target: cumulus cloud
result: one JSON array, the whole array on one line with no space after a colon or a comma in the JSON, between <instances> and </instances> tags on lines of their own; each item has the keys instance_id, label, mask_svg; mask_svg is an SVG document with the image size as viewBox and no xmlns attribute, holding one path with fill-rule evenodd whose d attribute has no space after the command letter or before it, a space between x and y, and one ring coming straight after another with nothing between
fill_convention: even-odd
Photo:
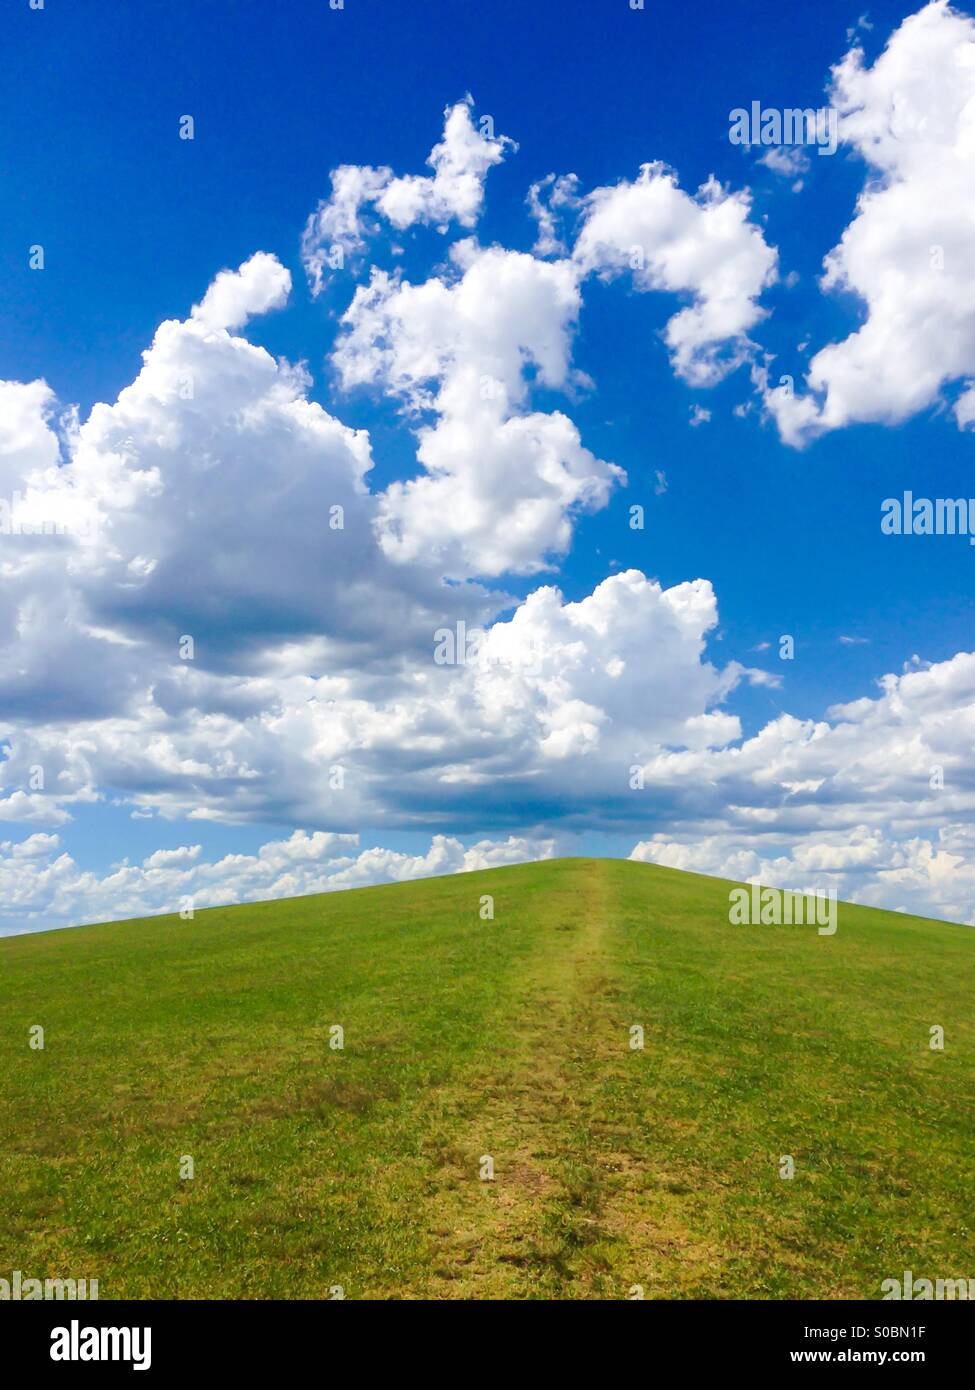
<instances>
[{"instance_id":1,"label":"cumulus cloud","mask_svg":"<svg viewBox=\"0 0 975 1390\"><path fill-rule=\"evenodd\" d=\"M258 252L236 270L221 271L208 289L203 300L192 309L192 319L212 330L240 328L250 318L284 306L291 291L291 275L272 254Z\"/></svg>"},{"instance_id":2,"label":"cumulus cloud","mask_svg":"<svg viewBox=\"0 0 975 1390\"><path fill-rule=\"evenodd\" d=\"M671 318L663 332L676 372L693 386L711 386L752 355L755 349L747 333L765 315L757 300L777 274L777 252L767 244L760 228L750 220L749 193L726 191L712 176L693 198L679 187L676 174L659 162L643 165L637 179L594 190L583 199L584 218L572 255L581 272L613 277L629 273L637 291L665 291L689 296L692 302Z\"/></svg>"},{"instance_id":3,"label":"cumulus cloud","mask_svg":"<svg viewBox=\"0 0 975 1390\"><path fill-rule=\"evenodd\" d=\"M975 925L972 903L975 890L975 868L971 860L971 828L963 823L936 827L929 836L898 838L861 823L840 836L811 834L803 841L787 835L759 834L749 848L734 834L693 837L688 831L680 841L662 834L636 844L629 858L730 880L757 883L785 890L824 894L835 891L839 900Z\"/></svg>"},{"instance_id":4,"label":"cumulus cloud","mask_svg":"<svg viewBox=\"0 0 975 1390\"><path fill-rule=\"evenodd\" d=\"M863 305L863 324L842 340L825 346L811 359L804 392L794 393L787 383L769 387L767 374L759 378L766 405L786 443L801 447L820 434L858 422L897 423L936 403L953 383L965 384L955 406L958 425L965 428L973 418L969 381L975 370L975 21L937 0L902 22L872 66L867 65L861 47L854 47L834 69L831 98L840 115L840 140L867 163L869 172L852 221L825 260L822 288L854 295Z\"/></svg>"},{"instance_id":5,"label":"cumulus cloud","mask_svg":"<svg viewBox=\"0 0 975 1390\"><path fill-rule=\"evenodd\" d=\"M722 749L664 751L647 761L642 770L645 788L667 799L672 826L680 825L679 837L664 827L637 848L636 857L711 873L758 880L784 887L811 887L817 878L859 902L974 921L968 856L975 797L969 750L975 731L975 654L962 653L933 666L915 662L902 674L882 678L879 695L832 708L824 720L799 720L784 714L753 736Z\"/></svg>"},{"instance_id":6,"label":"cumulus cloud","mask_svg":"<svg viewBox=\"0 0 975 1390\"><path fill-rule=\"evenodd\" d=\"M375 266L342 317L343 335L330 357L345 390L369 385L397 398L416 420L418 477L391 483L380 500L378 531L385 554L400 562L427 556L449 578L539 572L568 551L575 515L604 506L614 485L625 480L622 470L588 451L568 414L530 411L529 392L536 385L570 392L590 384L569 366L585 279L594 272L608 279L627 271L638 290L666 290L692 300L671 319L665 332L676 370L692 384L709 387L753 353L747 330L763 316L757 298L776 275L776 255L750 217L749 195L727 193L711 178L694 199L679 188L675 174L661 165L645 165L638 180L579 196L576 176L548 177L531 187L528 202L540 228L534 255L479 245L472 237L452 245L445 270L416 285ZM339 218L358 238L359 218L346 213L363 200L364 171L345 171L332 201L319 213L333 232ZM454 108L448 122L466 130L463 149L475 148L468 107ZM560 219L571 212L580 224L571 255L560 233ZM387 213L395 183L380 182L382 191L369 199Z\"/></svg>"},{"instance_id":7,"label":"cumulus cloud","mask_svg":"<svg viewBox=\"0 0 975 1390\"><path fill-rule=\"evenodd\" d=\"M78 731L89 751L89 774L93 781L127 786L134 803L196 818L265 819L271 814L338 825L356 824L380 814L407 823L437 803L438 814L458 825L500 800L508 817L530 816L537 802L572 792L597 799L620 795L634 748L672 740L704 747L739 735L738 721L712 709L743 674L736 666L719 671L701 659L707 631L716 621L715 597L705 582L664 590L632 570L605 581L586 599L568 605L553 587L535 591L507 622L496 622L473 644L461 628L449 664L436 664L433 650L399 682L349 684L297 675L268 683L250 711L230 706L225 688L234 678L198 675L180 704L172 693L147 705L136 719L103 721ZM34 757L44 761L44 734L35 734Z\"/></svg>"},{"instance_id":8,"label":"cumulus cloud","mask_svg":"<svg viewBox=\"0 0 975 1390\"><path fill-rule=\"evenodd\" d=\"M627 275L636 292L665 292L691 301L670 319L663 333L675 372L695 387L711 387L756 353L748 333L765 315L759 297L777 278L778 255L752 217L749 191L730 192L711 175L693 197L679 187L677 172L658 161L642 164L638 177L581 194L578 176L550 174L530 187L527 202L538 227L535 255L567 259L580 282L594 274L607 281ZM568 222L575 223L574 243L568 229Z\"/></svg>"},{"instance_id":9,"label":"cumulus cloud","mask_svg":"<svg viewBox=\"0 0 975 1390\"><path fill-rule=\"evenodd\" d=\"M568 256L568 248L560 233L560 220L566 210L579 208L580 202L578 191L579 179L573 174L558 176L551 174L531 185L526 201L538 225L538 233L533 252L539 256Z\"/></svg>"},{"instance_id":10,"label":"cumulus cloud","mask_svg":"<svg viewBox=\"0 0 975 1390\"><path fill-rule=\"evenodd\" d=\"M463 580L464 574L532 570L568 545L574 513L601 504L620 473L585 451L568 416L529 410L531 384L569 389L578 286L567 264L463 243L453 280L374 285L353 308L335 359L347 380L377 380L411 411L432 410L438 421L420 432L428 476L372 494L370 441L309 399L305 370L274 358L227 326L287 295L287 274L271 256L253 257L236 272L222 272L187 320L161 324L133 384L58 435L55 401L43 382L17 391L0 440L28 507L72 522L61 533L4 536L5 585L0 596L0 819L63 824L76 808L111 795L138 812L203 820L291 822L339 831L379 816L406 825L436 809L445 827L467 826L496 798L513 821L567 780L617 791L605 755L660 736L702 743L735 735L737 723L713 709L743 675L734 663L718 672L703 657L716 618L714 595L704 581L665 590L634 570L615 576L572 604L553 587L538 590L498 622L510 599ZM488 629L476 661L462 638L449 662L436 657L437 635ZM649 682L640 668L653 651L659 672ZM493 384L477 414L482 379Z\"/></svg>"},{"instance_id":11,"label":"cumulus cloud","mask_svg":"<svg viewBox=\"0 0 975 1390\"><path fill-rule=\"evenodd\" d=\"M59 455L58 439L50 423L55 404L54 394L45 381L27 383L4 381L0 383L0 487L9 506L13 500L12 494L24 486L29 476L56 465Z\"/></svg>"},{"instance_id":12,"label":"cumulus cloud","mask_svg":"<svg viewBox=\"0 0 975 1390\"><path fill-rule=\"evenodd\" d=\"M426 160L433 174L396 177L389 167L343 165L332 172L332 192L308 219L302 239L302 259L314 295L324 287L326 269L362 250L373 230L365 218L368 207L399 231L417 224L434 224L443 233L453 221L465 228L475 227L482 208L485 176L490 168L503 160L506 150L518 148L507 136L495 136L490 122L477 129L472 118L473 100L470 96L446 109L443 136Z\"/></svg>"},{"instance_id":13,"label":"cumulus cloud","mask_svg":"<svg viewBox=\"0 0 975 1390\"><path fill-rule=\"evenodd\" d=\"M153 663L162 648L175 655L182 635L194 638L193 669L225 667L232 660L251 674L261 670L271 649L317 642L333 669L387 650L395 632L397 648L423 642L443 617L483 618L491 610L483 590L463 585L446 588L428 566L393 567L374 537L379 508L367 485L372 459L368 434L347 427L310 399L305 369L274 358L222 324L279 304L288 287L287 271L271 256L255 256L237 271L221 273L189 319L161 324L136 379L112 404L98 403L66 440L62 466L56 466L60 445L50 422L53 399L42 382L22 389L21 407L0 425L0 458L8 457L23 492L15 519L46 517L62 522L59 535L19 532L3 548L8 582L0 608L0 645L9 644L0 694L8 711L13 700L49 702L40 689L57 662L64 668L53 681L62 712L103 709L124 710L133 691L123 671ZM48 620L31 622L31 605L43 600Z\"/></svg>"},{"instance_id":14,"label":"cumulus cloud","mask_svg":"<svg viewBox=\"0 0 975 1390\"><path fill-rule=\"evenodd\" d=\"M202 847L198 844L193 846L181 847L171 850L157 850L143 861L143 867L148 870L184 866L194 862L200 855Z\"/></svg>"},{"instance_id":15,"label":"cumulus cloud","mask_svg":"<svg viewBox=\"0 0 975 1390\"><path fill-rule=\"evenodd\" d=\"M414 413L434 412L436 423L419 425L417 458L425 471L415 479L391 484L380 499L378 529L383 550L395 560L415 561L423 555L450 577L536 572L569 548L574 514L603 507L614 484L626 477L620 468L598 459L582 445L577 427L564 413L526 410L530 381L558 390L572 385L571 342L581 302L574 271L567 261L549 262L495 247L483 249L469 240L454 248L455 277L433 277L417 286L377 270L357 292L343 319L345 332L332 356L344 387L379 385Z\"/></svg>"}]
</instances>

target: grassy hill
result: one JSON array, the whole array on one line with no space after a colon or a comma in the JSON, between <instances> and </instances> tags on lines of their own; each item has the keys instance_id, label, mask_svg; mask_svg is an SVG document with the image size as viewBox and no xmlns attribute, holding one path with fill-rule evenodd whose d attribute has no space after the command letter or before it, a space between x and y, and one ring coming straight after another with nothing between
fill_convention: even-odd
<instances>
[{"instance_id":1,"label":"grassy hill","mask_svg":"<svg viewBox=\"0 0 975 1390\"><path fill-rule=\"evenodd\" d=\"M650 1297L878 1297L885 1277L975 1277L975 1108L975 930L847 906L833 938L808 927L730 926L726 882L632 862L574 859L199 913L191 923L164 917L0 940L0 1275L98 1277L103 1297L326 1297L336 1285L350 1298L625 1298L636 1284ZM931 1026L945 1028L944 1051L929 1049ZM46 1029L42 1052L27 1045L34 1024ZM495 920L478 915L484 894L494 896ZM644 1050L631 1050L631 1025L644 1027ZM493 1157L495 1181L480 1180L482 1156ZM180 1179L181 1156L193 1156L195 1177ZM344 1028L344 1050L330 1047L332 1024ZM795 1177L780 1177L782 1156L794 1157Z\"/></svg>"}]
</instances>

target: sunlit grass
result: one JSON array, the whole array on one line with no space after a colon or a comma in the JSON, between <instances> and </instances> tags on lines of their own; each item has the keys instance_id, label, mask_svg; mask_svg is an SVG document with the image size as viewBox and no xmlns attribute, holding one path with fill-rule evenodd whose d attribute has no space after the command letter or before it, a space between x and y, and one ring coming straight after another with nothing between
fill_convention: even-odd
<instances>
[{"instance_id":1,"label":"sunlit grass","mask_svg":"<svg viewBox=\"0 0 975 1390\"><path fill-rule=\"evenodd\" d=\"M327 1297L338 1286L351 1298L624 1297L638 1284L648 1297L877 1297L885 1277L975 1277L975 1084L975 931L841 904L837 935L820 937L814 927L730 926L727 883L622 861L564 860L372 889L81 929L0 940L0 1276L99 1278L102 1297ZM44 1051L28 1047L30 1027L44 1026ZM929 1048L931 1026L945 1028L944 1051ZM494 921L478 915L483 894L494 896ZM644 1049L630 1049L632 1024L644 1028ZM334 1024L344 1028L344 1050L329 1046ZM779 1176L784 1155L796 1163L792 1180ZM485 1157L494 1159L494 1181L479 1177ZM196 1176L180 1178L182 1157L191 1156Z\"/></svg>"}]
</instances>

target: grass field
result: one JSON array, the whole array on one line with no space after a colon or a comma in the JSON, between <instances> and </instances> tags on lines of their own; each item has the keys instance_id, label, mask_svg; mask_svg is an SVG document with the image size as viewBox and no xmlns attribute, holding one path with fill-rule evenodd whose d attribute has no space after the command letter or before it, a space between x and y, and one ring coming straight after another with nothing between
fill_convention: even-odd
<instances>
[{"instance_id":1,"label":"grass field","mask_svg":"<svg viewBox=\"0 0 975 1390\"><path fill-rule=\"evenodd\" d=\"M0 940L0 1276L99 1278L101 1298L326 1297L339 1285L348 1298L626 1298L637 1284L648 1298L877 1298L885 1277L975 1277L975 930L842 905L835 937L808 927L730 926L727 883L639 863L578 858L284 901ZM944 1051L929 1048L931 1026L945 1028ZM28 1046L31 1026L45 1028L43 1051ZM484 894L494 896L495 920L480 920ZM330 1047L332 1024L344 1028L344 1050ZM644 1049L630 1048L634 1024L644 1027ZM494 1159L494 1181L480 1178L483 1156ZM794 1157L795 1177L780 1177L782 1156ZM180 1178L182 1156L192 1156L196 1176Z\"/></svg>"}]
</instances>

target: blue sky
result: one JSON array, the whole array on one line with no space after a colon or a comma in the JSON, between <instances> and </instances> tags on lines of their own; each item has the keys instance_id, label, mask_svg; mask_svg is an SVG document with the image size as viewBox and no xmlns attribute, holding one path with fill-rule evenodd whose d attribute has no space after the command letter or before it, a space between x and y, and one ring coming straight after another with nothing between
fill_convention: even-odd
<instances>
[{"instance_id":1,"label":"blue sky","mask_svg":"<svg viewBox=\"0 0 975 1390\"><path fill-rule=\"evenodd\" d=\"M315 0L59 4L32 12L25 1L5 11L1 166L5 207L0 239L0 380L50 386L49 422L75 404L81 421L133 381L159 324L188 316L218 272L265 251L291 274L289 302L234 329L275 357L308 364L307 398L372 440L371 492L417 475L416 437L395 390L344 389L333 354L353 292L374 267L398 268L404 282L452 281L446 251L465 238L531 255L538 231L525 200L530 186L552 173L578 176L568 244L587 218L587 195L637 178L641 165L661 160L689 198L712 175L727 195L749 191L748 223L778 257L741 367L703 385L676 371L663 334L693 293L646 292L605 262L587 278L571 340L571 363L592 384L532 389L531 409L566 412L590 454L624 469L628 479L591 510L574 509L571 545L542 569L464 575L520 602L547 582L578 603L610 576L635 568L668 590L700 577L713 586L719 618L703 640L714 668L737 662L774 678L740 681L719 702L748 739L784 714L819 721L833 705L878 697L877 680L911 662L947 664L971 644L974 553L964 537L882 536L879 504L889 495L968 496L972 439L953 411L970 373L961 346L922 406L897 419L897 386L871 385L836 427L808 429L798 448L754 377L757 365L802 381L816 352L853 334L869 317L870 284L821 287L822 262L853 221L870 170L851 97L849 135L831 158L811 153L799 178L785 177L728 139L729 111L757 100L772 108L824 106L831 68L858 44L878 110L903 79L898 61L880 76L884 47L918 6L698 6L654 2L636 13L625 4L351 0L338 12ZM288 838L296 829L360 835L359 846L423 855L433 833L458 835L465 846L514 834L563 849L622 854L660 835L645 856L711 871L765 869L804 878L795 845L883 834L855 867L808 854L849 893L887 904L964 915L964 907L921 874L904 845L923 839L963 862L967 801L909 816L910 794L866 775L845 813L843 765L825 771L837 794L794 821L763 819L767 850L722 817L732 791L719 785L712 806L684 805L672 840L666 830L676 804L663 789L630 814L577 793L576 772L506 810L504 785L483 783L461 812L429 788L374 795L340 827L333 814L270 791L244 815L192 817L192 788L154 805L162 781L145 768L123 779L107 753L87 795L19 817L12 801L3 837L58 836L56 851L99 878L120 861L199 844L198 863ZM396 175L429 173L424 161L444 131L444 109L471 93L475 121L485 114L516 143L487 171L474 224L387 226L314 298L302 265L300 234L339 165L389 166ZM57 903L38 893L4 920L15 929L69 916L117 915L137 898L76 891ZM73 696L32 722L14 695L0 717L6 747L32 729L83 740ZM961 10L929 9L932 42L945 61L969 40ZM890 314L912 344L932 312L907 296ZM926 201L910 151L879 177ZM643 752L680 745L633 720L631 742ZM876 211L872 265L904 253L875 232ZM10 612L2 641L11 673L19 667ZM963 342L972 325L962 312L942 330ZM911 102L942 101L936 73ZM28 247L44 245L44 272L28 269ZM795 636L795 660L777 660L783 633ZM238 616L228 604L213 619L234 634ZM645 530L627 525L633 503L646 506ZM648 671L670 658L650 644L643 655ZM176 134L184 112L196 121L192 142ZM43 600L22 622L49 623ZM942 238L969 233L961 212ZM227 532L216 529L210 543L218 559ZM951 842L937 840L946 825L963 827ZM689 849L704 838L714 844L695 860ZM968 745L945 754L963 768ZM904 361L892 329L890 363ZM969 266L948 266L967 287ZM249 655L233 678L254 675ZM922 41L908 26L902 50ZM711 784L706 766L687 774Z\"/></svg>"}]
</instances>

